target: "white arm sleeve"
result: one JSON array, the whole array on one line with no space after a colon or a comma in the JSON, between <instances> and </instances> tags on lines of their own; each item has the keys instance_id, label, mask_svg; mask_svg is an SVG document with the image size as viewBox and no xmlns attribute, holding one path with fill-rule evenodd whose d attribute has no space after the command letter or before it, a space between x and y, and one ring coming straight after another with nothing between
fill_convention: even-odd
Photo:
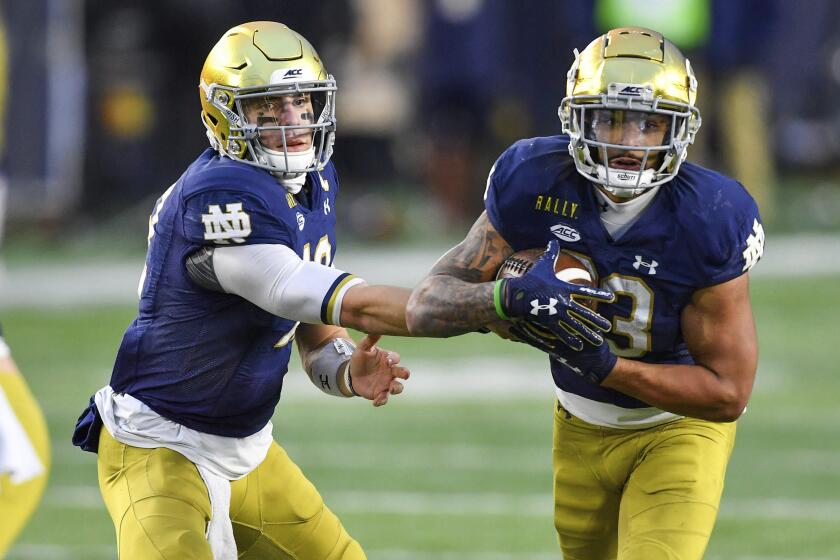
<instances>
[{"instance_id":1,"label":"white arm sleeve","mask_svg":"<svg viewBox=\"0 0 840 560\"><path fill-rule=\"evenodd\" d=\"M213 254L213 268L220 285L226 292L238 295L272 314L306 323L320 323L338 325L343 298L349 288L364 281L345 272L316 263L304 261L289 247L277 244L257 244L232 247L216 247Z\"/></svg>"}]
</instances>

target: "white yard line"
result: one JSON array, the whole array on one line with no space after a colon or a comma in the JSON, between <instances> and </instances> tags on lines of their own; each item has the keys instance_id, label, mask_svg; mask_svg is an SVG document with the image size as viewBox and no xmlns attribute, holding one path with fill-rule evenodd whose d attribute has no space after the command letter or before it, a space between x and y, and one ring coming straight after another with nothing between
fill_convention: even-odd
<instances>
[{"instance_id":1,"label":"white yard line","mask_svg":"<svg viewBox=\"0 0 840 560\"><path fill-rule=\"evenodd\" d=\"M563 560L558 549L539 552L507 554L494 551L481 551L465 552L447 551L427 552L409 549L373 549L365 547L365 551L370 560ZM11 551L7 560L77 560L81 558L88 560L102 560L113 559L115 552L115 546L106 545L92 546L74 546L19 543ZM752 556L744 555L726 556L725 560L836 560L835 558L823 557ZM722 556L710 556L707 560L724 560Z\"/></svg>"},{"instance_id":2,"label":"white yard line","mask_svg":"<svg viewBox=\"0 0 840 560\"><path fill-rule=\"evenodd\" d=\"M484 493L357 491L322 492L328 504L337 511L347 513L405 515L502 516L539 517L552 515L552 499L549 492L520 494L488 492ZM833 523L840 522L840 500L828 500L773 498L724 498L719 517L723 519L811 521ZM48 490L42 507L53 509L98 509L104 507L97 486L55 486Z\"/></svg>"},{"instance_id":3,"label":"white yard line","mask_svg":"<svg viewBox=\"0 0 840 560\"><path fill-rule=\"evenodd\" d=\"M25 306L39 306L43 307L91 304L130 304L137 301L136 289L143 263L143 256L138 256L131 260L116 262L93 261L74 264L0 264L0 309ZM832 235L794 235L781 237L770 237L762 260L751 273L755 277L787 277L821 274L840 274L840 237ZM353 248L339 253L336 265L370 281L413 287L449 247L421 248L392 248Z\"/></svg>"},{"instance_id":4,"label":"white yard line","mask_svg":"<svg viewBox=\"0 0 840 560\"><path fill-rule=\"evenodd\" d=\"M65 545L31 544L23 542L13 546L6 560L76 560L83 559L88 560L113 559L116 555L116 545L106 545L91 546L81 545Z\"/></svg>"}]
</instances>

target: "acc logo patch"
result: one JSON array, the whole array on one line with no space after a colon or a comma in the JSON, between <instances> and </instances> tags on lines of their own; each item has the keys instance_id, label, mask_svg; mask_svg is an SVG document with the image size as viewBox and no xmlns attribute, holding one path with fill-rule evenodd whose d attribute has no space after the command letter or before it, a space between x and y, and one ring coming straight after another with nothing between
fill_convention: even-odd
<instances>
[{"instance_id":1,"label":"acc logo patch","mask_svg":"<svg viewBox=\"0 0 840 560\"><path fill-rule=\"evenodd\" d=\"M272 72L269 83L275 84L280 83L284 80L299 79L303 77L303 68L291 68L287 69L279 69Z\"/></svg>"},{"instance_id":2,"label":"acc logo patch","mask_svg":"<svg viewBox=\"0 0 840 560\"><path fill-rule=\"evenodd\" d=\"M208 205L208 214L202 214L202 221L205 227L205 240L214 241L225 245L231 241L242 244L251 232L250 215L242 210L242 202L239 203L229 203L225 205L225 212L222 211L220 205Z\"/></svg>"},{"instance_id":3,"label":"acc logo patch","mask_svg":"<svg viewBox=\"0 0 840 560\"><path fill-rule=\"evenodd\" d=\"M579 232L575 229L564 224L558 224L551 227L550 229L553 234L560 239L569 242L578 242L581 238Z\"/></svg>"},{"instance_id":4,"label":"acc logo patch","mask_svg":"<svg viewBox=\"0 0 840 560\"><path fill-rule=\"evenodd\" d=\"M644 92L644 88L640 86L626 86L619 92L626 95L640 95Z\"/></svg>"},{"instance_id":5,"label":"acc logo patch","mask_svg":"<svg viewBox=\"0 0 840 560\"><path fill-rule=\"evenodd\" d=\"M297 222L299 230L303 231L305 224L305 219L304 215L300 212L297 212L296 215Z\"/></svg>"}]
</instances>

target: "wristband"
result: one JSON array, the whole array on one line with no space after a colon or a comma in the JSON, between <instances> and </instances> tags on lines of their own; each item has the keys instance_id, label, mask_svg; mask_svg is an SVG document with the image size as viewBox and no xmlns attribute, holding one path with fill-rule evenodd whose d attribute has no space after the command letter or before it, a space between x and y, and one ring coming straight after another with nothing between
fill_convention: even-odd
<instances>
[{"instance_id":1,"label":"wristband","mask_svg":"<svg viewBox=\"0 0 840 560\"><path fill-rule=\"evenodd\" d=\"M357 395L348 381L349 375L349 361L356 347L352 341L341 338L336 338L311 353L307 360L306 371L313 384L327 394L348 398ZM339 375L346 388L350 390L350 395L342 391Z\"/></svg>"},{"instance_id":2,"label":"wristband","mask_svg":"<svg viewBox=\"0 0 840 560\"><path fill-rule=\"evenodd\" d=\"M501 298L501 293L504 286L505 279L501 279L496 281L493 292L493 297L495 309L498 317L504 320L509 320L510 318L504 313Z\"/></svg>"}]
</instances>

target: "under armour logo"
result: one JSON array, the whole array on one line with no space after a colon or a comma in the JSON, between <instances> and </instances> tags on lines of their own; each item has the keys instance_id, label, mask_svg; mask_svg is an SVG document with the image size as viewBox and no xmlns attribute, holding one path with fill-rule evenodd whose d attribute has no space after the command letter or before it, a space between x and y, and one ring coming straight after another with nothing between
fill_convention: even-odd
<instances>
[{"instance_id":1,"label":"under armour logo","mask_svg":"<svg viewBox=\"0 0 840 560\"><path fill-rule=\"evenodd\" d=\"M636 255L635 258L636 259L633 265L634 269L639 270L643 267L648 268L648 275L656 275L656 268L659 263L654 260L647 262L643 261L642 255Z\"/></svg>"},{"instance_id":2,"label":"under armour logo","mask_svg":"<svg viewBox=\"0 0 840 560\"><path fill-rule=\"evenodd\" d=\"M746 247L742 254L745 261L742 271L746 271L752 268L758 261L761 257L763 253L765 237L763 226L754 218L753 233L749 235L746 241Z\"/></svg>"},{"instance_id":3,"label":"under armour logo","mask_svg":"<svg viewBox=\"0 0 840 560\"><path fill-rule=\"evenodd\" d=\"M554 298L549 298L549 303L540 305L538 299L535 299L530 302L532 307L530 313L538 317L540 311L548 310L548 315L552 315L557 314L556 304L558 300Z\"/></svg>"},{"instance_id":4,"label":"under armour logo","mask_svg":"<svg viewBox=\"0 0 840 560\"><path fill-rule=\"evenodd\" d=\"M323 204L324 212L325 214L329 214L331 210L330 206L329 199L325 199Z\"/></svg>"}]
</instances>

